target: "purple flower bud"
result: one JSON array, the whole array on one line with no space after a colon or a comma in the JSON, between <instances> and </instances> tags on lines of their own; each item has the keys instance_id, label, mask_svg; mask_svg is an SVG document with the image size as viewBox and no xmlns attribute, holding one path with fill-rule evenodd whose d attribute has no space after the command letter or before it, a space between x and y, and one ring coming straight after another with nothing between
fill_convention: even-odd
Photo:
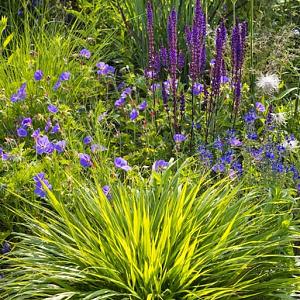
<instances>
[{"instance_id":1,"label":"purple flower bud","mask_svg":"<svg viewBox=\"0 0 300 300\"><path fill-rule=\"evenodd\" d=\"M37 70L34 74L34 78L36 81L40 81L43 77L43 72L41 70Z\"/></svg>"},{"instance_id":2,"label":"purple flower bud","mask_svg":"<svg viewBox=\"0 0 300 300\"><path fill-rule=\"evenodd\" d=\"M11 247L9 243L5 241L2 246L2 248L0 252L0 253L4 255L5 254L9 253L11 251Z\"/></svg>"},{"instance_id":3,"label":"purple flower bud","mask_svg":"<svg viewBox=\"0 0 300 300\"><path fill-rule=\"evenodd\" d=\"M58 109L55 105L51 104L49 106L48 104L48 108L47 106L49 112L54 113L54 114L58 112Z\"/></svg>"},{"instance_id":4,"label":"purple flower bud","mask_svg":"<svg viewBox=\"0 0 300 300\"><path fill-rule=\"evenodd\" d=\"M64 72L60 75L59 80L62 81L68 81L70 79L71 73L69 72Z\"/></svg>"},{"instance_id":5,"label":"purple flower bud","mask_svg":"<svg viewBox=\"0 0 300 300\"><path fill-rule=\"evenodd\" d=\"M60 88L61 84L61 82L62 81L58 80L53 87L53 90L56 91Z\"/></svg>"},{"instance_id":6,"label":"purple flower bud","mask_svg":"<svg viewBox=\"0 0 300 300\"><path fill-rule=\"evenodd\" d=\"M112 196L110 192L111 189L110 188L108 185L106 185L102 187L102 190L104 194L107 198L109 200L111 200Z\"/></svg>"},{"instance_id":7,"label":"purple flower bud","mask_svg":"<svg viewBox=\"0 0 300 300\"><path fill-rule=\"evenodd\" d=\"M147 107L147 105L148 105L146 100L144 101L139 105L139 109L140 111L144 111Z\"/></svg>"},{"instance_id":8,"label":"purple flower bud","mask_svg":"<svg viewBox=\"0 0 300 300\"><path fill-rule=\"evenodd\" d=\"M87 136L83 139L83 143L86 145L90 144L92 142L93 138L91 136Z\"/></svg>"},{"instance_id":9,"label":"purple flower bud","mask_svg":"<svg viewBox=\"0 0 300 300\"><path fill-rule=\"evenodd\" d=\"M60 126L58 122L52 127L51 134L53 134L58 133L60 130Z\"/></svg>"},{"instance_id":10,"label":"purple flower bud","mask_svg":"<svg viewBox=\"0 0 300 300\"><path fill-rule=\"evenodd\" d=\"M139 114L138 110L134 109L130 112L130 118L131 120L135 120L138 116Z\"/></svg>"},{"instance_id":11,"label":"purple flower bud","mask_svg":"<svg viewBox=\"0 0 300 300\"><path fill-rule=\"evenodd\" d=\"M119 108L123 106L125 103L125 101L126 99L122 97L121 98L115 101L115 104L114 102L115 107Z\"/></svg>"},{"instance_id":12,"label":"purple flower bud","mask_svg":"<svg viewBox=\"0 0 300 300\"><path fill-rule=\"evenodd\" d=\"M39 128L35 130L34 130L31 136L32 137L35 139L40 136L40 128Z\"/></svg>"}]
</instances>

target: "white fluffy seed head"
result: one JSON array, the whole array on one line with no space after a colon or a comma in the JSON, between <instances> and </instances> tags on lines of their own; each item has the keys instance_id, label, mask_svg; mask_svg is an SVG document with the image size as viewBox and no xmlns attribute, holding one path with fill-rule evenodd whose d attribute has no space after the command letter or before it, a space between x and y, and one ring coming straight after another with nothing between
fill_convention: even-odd
<instances>
[{"instance_id":1,"label":"white fluffy seed head","mask_svg":"<svg viewBox=\"0 0 300 300\"><path fill-rule=\"evenodd\" d=\"M278 91L279 89L280 80L277 75L273 74L267 74L259 77L257 81L257 85L264 93L268 94L272 94Z\"/></svg>"},{"instance_id":2,"label":"white fluffy seed head","mask_svg":"<svg viewBox=\"0 0 300 300\"><path fill-rule=\"evenodd\" d=\"M287 124L286 123L286 121L287 117L285 112L281 112L279 113L271 113L272 119L272 121L274 124L279 126Z\"/></svg>"}]
</instances>

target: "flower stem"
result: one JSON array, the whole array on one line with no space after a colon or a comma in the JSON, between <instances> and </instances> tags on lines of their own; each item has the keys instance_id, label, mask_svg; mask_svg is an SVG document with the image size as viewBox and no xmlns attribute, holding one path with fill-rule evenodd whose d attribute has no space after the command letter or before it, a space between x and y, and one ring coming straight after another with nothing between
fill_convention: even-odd
<instances>
[{"instance_id":1,"label":"flower stem","mask_svg":"<svg viewBox=\"0 0 300 300\"><path fill-rule=\"evenodd\" d=\"M254 83L255 82L254 67L254 56L253 52L254 38L254 0L250 0L250 69L251 67L250 76L250 91L253 98L254 100L255 96Z\"/></svg>"}]
</instances>

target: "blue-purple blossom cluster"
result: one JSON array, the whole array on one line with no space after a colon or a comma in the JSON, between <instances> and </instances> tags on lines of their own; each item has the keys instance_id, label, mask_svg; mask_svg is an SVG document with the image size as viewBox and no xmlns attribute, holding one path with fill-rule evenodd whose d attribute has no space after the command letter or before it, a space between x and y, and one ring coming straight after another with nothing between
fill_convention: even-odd
<instances>
[{"instance_id":1,"label":"blue-purple blossom cluster","mask_svg":"<svg viewBox=\"0 0 300 300\"><path fill-rule=\"evenodd\" d=\"M11 101L13 102L17 102L21 101L25 99L27 95L26 90L27 84L25 83L23 83L16 93L11 96Z\"/></svg>"},{"instance_id":2,"label":"blue-purple blossom cluster","mask_svg":"<svg viewBox=\"0 0 300 300\"><path fill-rule=\"evenodd\" d=\"M103 62L99 62L96 64L97 70L97 74L101 76L106 76L114 74L115 70L115 68Z\"/></svg>"},{"instance_id":3,"label":"blue-purple blossom cluster","mask_svg":"<svg viewBox=\"0 0 300 300\"><path fill-rule=\"evenodd\" d=\"M58 79L53 88L54 91L57 91L61 86L62 82L67 81L70 79L71 75L71 73L67 71L62 73L61 74Z\"/></svg>"}]
</instances>

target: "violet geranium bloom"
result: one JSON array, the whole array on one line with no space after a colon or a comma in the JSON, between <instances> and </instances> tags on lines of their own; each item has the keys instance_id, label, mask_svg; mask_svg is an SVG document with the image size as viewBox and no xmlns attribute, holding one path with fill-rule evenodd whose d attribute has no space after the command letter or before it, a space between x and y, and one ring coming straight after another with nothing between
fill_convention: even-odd
<instances>
[{"instance_id":1,"label":"violet geranium bloom","mask_svg":"<svg viewBox=\"0 0 300 300\"><path fill-rule=\"evenodd\" d=\"M256 102L255 107L256 105L256 110L260 112L265 112L266 109L264 105L260 102Z\"/></svg>"},{"instance_id":2,"label":"violet geranium bloom","mask_svg":"<svg viewBox=\"0 0 300 300\"><path fill-rule=\"evenodd\" d=\"M69 72L65 72L61 73L61 74L59 78L60 81L68 81L70 79L71 73Z\"/></svg>"},{"instance_id":3,"label":"violet geranium bloom","mask_svg":"<svg viewBox=\"0 0 300 300\"><path fill-rule=\"evenodd\" d=\"M60 153L64 152L66 145L66 141L64 140L60 140L62 141L59 141L54 144L53 145L55 150L59 153Z\"/></svg>"},{"instance_id":4,"label":"violet geranium bloom","mask_svg":"<svg viewBox=\"0 0 300 300\"><path fill-rule=\"evenodd\" d=\"M185 136L182 134L174 134L173 138L176 143L180 143L186 140L186 136Z\"/></svg>"},{"instance_id":5,"label":"violet geranium bloom","mask_svg":"<svg viewBox=\"0 0 300 300\"><path fill-rule=\"evenodd\" d=\"M84 58L89 59L91 56L91 52L87 49L83 48L85 49L83 49L79 52L79 56L80 56Z\"/></svg>"},{"instance_id":6,"label":"violet geranium bloom","mask_svg":"<svg viewBox=\"0 0 300 300\"><path fill-rule=\"evenodd\" d=\"M160 172L168 168L169 164L169 163L164 160L158 160L154 162L153 166L153 170L157 171L155 172Z\"/></svg>"},{"instance_id":7,"label":"violet geranium bloom","mask_svg":"<svg viewBox=\"0 0 300 300\"><path fill-rule=\"evenodd\" d=\"M13 102L17 102L25 99L27 94L26 93L26 88L27 84L25 83L23 83L17 92L18 93L13 94L11 97L11 101Z\"/></svg>"},{"instance_id":8,"label":"violet geranium bloom","mask_svg":"<svg viewBox=\"0 0 300 300\"><path fill-rule=\"evenodd\" d=\"M79 155L80 163L82 167L87 168L92 166L92 162L90 156L87 154L80 153Z\"/></svg>"},{"instance_id":9,"label":"violet geranium bloom","mask_svg":"<svg viewBox=\"0 0 300 300\"><path fill-rule=\"evenodd\" d=\"M23 128L27 128L32 126L32 119L29 117L25 118L23 118L23 121L22 119L21 125Z\"/></svg>"},{"instance_id":10,"label":"violet geranium bloom","mask_svg":"<svg viewBox=\"0 0 300 300\"><path fill-rule=\"evenodd\" d=\"M200 94L204 92L204 85L199 83L195 83L192 88L192 93L194 96L198 96Z\"/></svg>"},{"instance_id":11,"label":"violet geranium bloom","mask_svg":"<svg viewBox=\"0 0 300 300\"><path fill-rule=\"evenodd\" d=\"M35 140L36 140L36 150L37 154L41 155L41 154L45 153L46 154L50 154L54 151L54 147L53 143L50 142L48 136L37 136Z\"/></svg>"},{"instance_id":12,"label":"violet geranium bloom","mask_svg":"<svg viewBox=\"0 0 300 300\"><path fill-rule=\"evenodd\" d=\"M23 138L27 136L28 133L26 129L22 127L21 127L17 129L17 133L18 137L19 137Z\"/></svg>"},{"instance_id":13,"label":"violet geranium bloom","mask_svg":"<svg viewBox=\"0 0 300 300\"><path fill-rule=\"evenodd\" d=\"M104 75L102 76L112 74L115 72L115 68L103 62L98 62L100 63L97 63L96 67L98 68L97 73L99 75Z\"/></svg>"},{"instance_id":14,"label":"violet geranium bloom","mask_svg":"<svg viewBox=\"0 0 300 300\"><path fill-rule=\"evenodd\" d=\"M120 157L116 157L118 158L115 158L114 163L116 168L119 168L125 171L128 171L132 169L128 164L128 162L124 159Z\"/></svg>"}]
</instances>

